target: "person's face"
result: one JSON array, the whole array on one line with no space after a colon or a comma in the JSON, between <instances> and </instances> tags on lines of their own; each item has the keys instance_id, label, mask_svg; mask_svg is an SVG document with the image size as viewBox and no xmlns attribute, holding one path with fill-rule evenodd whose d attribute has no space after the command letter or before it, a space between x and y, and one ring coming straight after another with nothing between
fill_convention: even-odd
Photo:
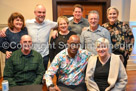
<instances>
[{"instance_id":1,"label":"person's face","mask_svg":"<svg viewBox=\"0 0 136 91\"><path fill-rule=\"evenodd\" d=\"M42 23L44 20L46 16L46 9L42 6L38 6L35 11L34 13L35 13L36 20L38 23Z\"/></svg>"},{"instance_id":2,"label":"person's face","mask_svg":"<svg viewBox=\"0 0 136 91\"><path fill-rule=\"evenodd\" d=\"M16 17L13 21L14 28L19 29L21 29L23 25L23 22L21 18L20 20L19 16L17 19Z\"/></svg>"},{"instance_id":3,"label":"person's face","mask_svg":"<svg viewBox=\"0 0 136 91\"><path fill-rule=\"evenodd\" d=\"M89 14L88 19L88 21L90 25L90 27L94 28L98 26L99 19L97 14L93 13L91 14Z\"/></svg>"},{"instance_id":4,"label":"person's face","mask_svg":"<svg viewBox=\"0 0 136 91\"><path fill-rule=\"evenodd\" d=\"M68 25L65 19L61 19L59 22L59 30L62 32L64 32L68 31Z\"/></svg>"},{"instance_id":5,"label":"person's face","mask_svg":"<svg viewBox=\"0 0 136 91\"><path fill-rule=\"evenodd\" d=\"M110 9L107 15L107 17L109 21L109 22L114 23L118 20L118 15L115 9Z\"/></svg>"},{"instance_id":6,"label":"person's face","mask_svg":"<svg viewBox=\"0 0 136 91\"><path fill-rule=\"evenodd\" d=\"M73 12L74 19L80 20L82 17L82 12L81 8L76 7L74 11Z\"/></svg>"},{"instance_id":7,"label":"person's face","mask_svg":"<svg viewBox=\"0 0 136 91\"><path fill-rule=\"evenodd\" d=\"M107 46L103 44L101 44L97 46L96 50L99 56L102 57L106 57L109 52L107 51L109 50Z\"/></svg>"},{"instance_id":8,"label":"person's face","mask_svg":"<svg viewBox=\"0 0 136 91\"><path fill-rule=\"evenodd\" d=\"M31 37L27 36L26 36L22 38L20 44L21 42L22 49L25 51L30 51L32 46L32 41Z\"/></svg>"},{"instance_id":9,"label":"person's face","mask_svg":"<svg viewBox=\"0 0 136 91\"><path fill-rule=\"evenodd\" d=\"M68 50L70 53L71 54L76 55L78 50L80 46L80 41L78 39L74 38L75 39L71 39L68 43Z\"/></svg>"}]
</instances>

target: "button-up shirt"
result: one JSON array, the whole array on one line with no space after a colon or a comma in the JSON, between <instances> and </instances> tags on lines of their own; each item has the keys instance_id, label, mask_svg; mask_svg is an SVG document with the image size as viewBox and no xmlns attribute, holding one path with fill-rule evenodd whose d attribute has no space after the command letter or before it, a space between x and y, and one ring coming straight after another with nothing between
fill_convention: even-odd
<instances>
[{"instance_id":1,"label":"button-up shirt","mask_svg":"<svg viewBox=\"0 0 136 91\"><path fill-rule=\"evenodd\" d=\"M80 41L82 45L82 47L86 49L92 53L93 54L97 54L96 48L97 46L95 44L96 40L102 37L108 39L111 45L111 39L109 31L105 28L104 28L99 25L98 24L98 28L94 31L91 31L89 26L88 29L83 31L80 37ZM109 52L111 53L111 46Z\"/></svg>"},{"instance_id":2,"label":"button-up shirt","mask_svg":"<svg viewBox=\"0 0 136 91\"><path fill-rule=\"evenodd\" d=\"M88 62L87 61L89 57L91 54L91 53L85 50L79 49L75 57L73 58L72 58L69 56L67 51L69 50L67 48L63 50L58 54L56 56L48 69L45 74L46 83L47 87L51 85L52 83L53 85L52 78L54 75L55 74L58 72L59 76L58 81L66 85L78 85L82 82L84 78L84 74L85 68Z\"/></svg>"},{"instance_id":3,"label":"button-up shirt","mask_svg":"<svg viewBox=\"0 0 136 91\"><path fill-rule=\"evenodd\" d=\"M33 49L40 53L42 56L43 57L49 54L49 44L48 46L49 37L51 29L57 26L57 23L55 22L51 22L53 21L46 20L43 22L39 24L40 23L37 23L35 19L31 19L33 20L28 20L26 21L26 25L28 29L28 33L32 38L33 45Z\"/></svg>"},{"instance_id":4,"label":"button-up shirt","mask_svg":"<svg viewBox=\"0 0 136 91\"><path fill-rule=\"evenodd\" d=\"M88 27L89 25L88 20L84 18L80 18L82 19L77 23L74 22L74 19L72 19L69 23L69 30L74 32L78 34L79 35L81 35L82 30L84 27Z\"/></svg>"},{"instance_id":5,"label":"button-up shirt","mask_svg":"<svg viewBox=\"0 0 136 91\"><path fill-rule=\"evenodd\" d=\"M4 70L4 80L8 80L9 81L9 85L11 86L22 85L39 84L42 82L42 79L44 72L43 59L41 55L39 55L41 54L37 52L33 50L32 50L29 55L25 55L20 51L22 50L18 50L14 52L13 52L11 57L6 61L5 69Z\"/></svg>"},{"instance_id":6,"label":"button-up shirt","mask_svg":"<svg viewBox=\"0 0 136 91\"><path fill-rule=\"evenodd\" d=\"M104 27L109 30L111 36L111 40L113 45L113 52L117 50L124 53L125 51L129 52L129 55L131 53L133 46L134 40L133 42L134 37L131 29L128 24L125 23L120 21L116 21L118 22L114 22L116 23L112 25L111 26L109 22L103 24L103 28ZM120 48L120 47L125 48L123 50L121 49Z\"/></svg>"}]
</instances>

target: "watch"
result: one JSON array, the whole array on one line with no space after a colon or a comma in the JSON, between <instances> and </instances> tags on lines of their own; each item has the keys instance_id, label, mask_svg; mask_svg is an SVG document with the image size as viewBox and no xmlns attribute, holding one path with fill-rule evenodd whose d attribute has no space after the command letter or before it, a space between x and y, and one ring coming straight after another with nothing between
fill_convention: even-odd
<instances>
[{"instance_id":1,"label":"watch","mask_svg":"<svg viewBox=\"0 0 136 91\"><path fill-rule=\"evenodd\" d=\"M48 90L50 87L54 87L56 85L52 84L48 86Z\"/></svg>"}]
</instances>

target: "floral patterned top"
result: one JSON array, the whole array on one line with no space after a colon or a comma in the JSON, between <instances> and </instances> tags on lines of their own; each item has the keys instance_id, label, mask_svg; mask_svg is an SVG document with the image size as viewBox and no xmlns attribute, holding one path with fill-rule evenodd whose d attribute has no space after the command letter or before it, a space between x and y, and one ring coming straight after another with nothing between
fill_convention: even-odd
<instances>
[{"instance_id":1,"label":"floral patterned top","mask_svg":"<svg viewBox=\"0 0 136 91\"><path fill-rule=\"evenodd\" d=\"M68 55L67 48L61 51L61 52L57 54L53 61L48 69L45 74L46 83L47 87L51 85L52 83L53 85L52 78L58 71L59 76L58 81L66 85L78 85L83 81L85 74L84 75L85 71L84 73L87 63L88 63L87 61L89 57L92 54L86 50L79 49L75 57L73 58L72 58Z\"/></svg>"},{"instance_id":2,"label":"floral patterned top","mask_svg":"<svg viewBox=\"0 0 136 91\"><path fill-rule=\"evenodd\" d=\"M118 50L124 52L125 51L129 51L127 52L131 53L134 41L134 37L133 36L132 31L129 26L129 25L123 22L119 21L117 21L114 25L110 25L110 23L108 22L102 25L104 27L108 29L111 35L111 39L113 46L113 53L114 51L114 50ZM122 47L123 50L121 50Z\"/></svg>"}]
</instances>

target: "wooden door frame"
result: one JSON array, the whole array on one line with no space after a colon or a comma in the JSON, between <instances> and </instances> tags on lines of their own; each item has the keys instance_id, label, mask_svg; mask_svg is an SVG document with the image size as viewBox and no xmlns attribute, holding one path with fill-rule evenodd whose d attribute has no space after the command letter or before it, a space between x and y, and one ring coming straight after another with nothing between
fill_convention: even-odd
<instances>
[{"instance_id":1,"label":"wooden door frame","mask_svg":"<svg viewBox=\"0 0 136 91\"><path fill-rule=\"evenodd\" d=\"M53 21L56 21L58 16L57 11L58 13L57 8L57 7L60 3L61 4L65 3L63 4L67 3L72 4L70 3L75 4L82 4L80 5L84 4L95 3L102 3L103 7L103 18L102 16L103 22L101 23L103 23L107 22L107 18L106 14L107 16L106 12L108 7L110 7L111 3L111 0L52 0L53 14Z\"/></svg>"}]
</instances>

